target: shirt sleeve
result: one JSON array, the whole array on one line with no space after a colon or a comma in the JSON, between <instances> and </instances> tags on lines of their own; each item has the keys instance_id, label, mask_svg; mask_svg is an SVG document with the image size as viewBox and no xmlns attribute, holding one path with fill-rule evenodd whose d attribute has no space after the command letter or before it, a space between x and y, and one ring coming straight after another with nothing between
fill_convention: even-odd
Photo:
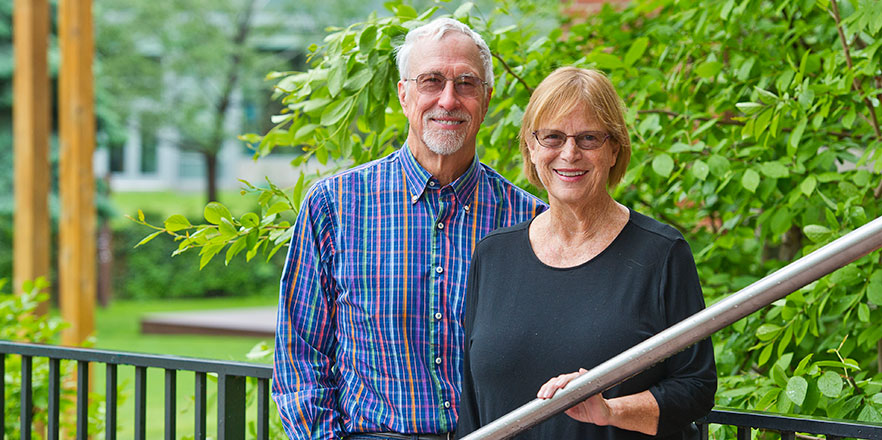
<instances>
[{"instance_id":1,"label":"shirt sleeve","mask_svg":"<svg viewBox=\"0 0 882 440\"><path fill-rule=\"evenodd\" d=\"M690 423L708 413L713 406L717 382L713 348L709 337L668 358L664 363L666 378L649 389L659 405L659 414L658 436L664 436L682 430ZM667 327L671 326L705 308L703 296L693 257L688 244L682 239L677 239L674 243L667 257L661 286Z\"/></svg>"},{"instance_id":2,"label":"shirt sleeve","mask_svg":"<svg viewBox=\"0 0 882 440\"><path fill-rule=\"evenodd\" d=\"M333 221L320 183L308 195L297 217L281 281L275 344L272 396L277 405L286 434L292 439L328 439L339 438L343 436L337 404L337 395L334 365L336 340L335 333L335 314L336 287L329 268L334 249Z\"/></svg>"}]
</instances>

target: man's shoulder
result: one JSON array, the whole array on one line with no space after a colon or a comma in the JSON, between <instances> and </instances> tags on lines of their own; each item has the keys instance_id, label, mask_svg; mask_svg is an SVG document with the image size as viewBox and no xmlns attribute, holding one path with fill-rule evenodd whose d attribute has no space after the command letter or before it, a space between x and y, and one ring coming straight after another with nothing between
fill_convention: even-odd
<instances>
[{"instance_id":1,"label":"man's shoulder","mask_svg":"<svg viewBox=\"0 0 882 440\"><path fill-rule=\"evenodd\" d=\"M534 202L540 205L546 205L543 201L536 196L516 185L507 179L490 166L481 162L480 165L483 169L488 184L499 192L506 194L516 199Z\"/></svg>"}]
</instances>

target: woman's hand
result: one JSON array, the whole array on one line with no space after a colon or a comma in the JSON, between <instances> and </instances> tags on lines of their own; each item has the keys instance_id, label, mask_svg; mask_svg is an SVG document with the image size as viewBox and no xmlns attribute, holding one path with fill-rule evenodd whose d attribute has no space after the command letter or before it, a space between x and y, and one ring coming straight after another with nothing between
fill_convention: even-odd
<instances>
[{"instance_id":1,"label":"woman's hand","mask_svg":"<svg viewBox=\"0 0 882 440\"><path fill-rule=\"evenodd\" d=\"M575 420L600 426L612 425L623 429L641 432L650 435L656 435L657 431L659 415L659 407L653 395L647 390L636 394L610 399L606 399L599 393L592 396L567 410L566 414ZM551 399L556 391L564 388L571 381L588 371L581 368L578 372L560 375L551 379L541 386L536 398L543 399Z\"/></svg>"},{"instance_id":2,"label":"woman's hand","mask_svg":"<svg viewBox=\"0 0 882 440\"><path fill-rule=\"evenodd\" d=\"M567 415L576 420L587 423L592 423L599 426L605 426L610 424L611 412L606 399L599 393L572 407L566 411ZM562 389L572 380L588 371L581 367L578 372L561 375L551 379L542 386L537 394L538 399L549 399L555 394L557 390Z\"/></svg>"}]
</instances>

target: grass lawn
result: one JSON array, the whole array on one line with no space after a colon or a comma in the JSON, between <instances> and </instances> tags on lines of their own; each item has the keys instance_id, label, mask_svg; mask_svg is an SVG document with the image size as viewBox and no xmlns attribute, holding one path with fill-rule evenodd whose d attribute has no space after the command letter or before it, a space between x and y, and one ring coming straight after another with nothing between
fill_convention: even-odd
<instances>
[{"instance_id":1,"label":"grass lawn","mask_svg":"<svg viewBox=\"0 0 882 440\"><path fill-rule=\"evenodd\" d=\"M148 335L139 333L140 317L144 313L239 307L275 306L277 300L272 297L247 297L243 298L223 298L151 301L117 301L107 308L95 310L96 338L95 348L121 351L252 362L245 357L253 346L263 340L272 345L272 340L246 337L181 335ZM160 369L149 369L147 381L147 438L163 438L164 426L164 371ZM118 438L133 438L134 404L134 367L120 366L118 370L119 390L123 402L118 409ZM180 371L177 375L177 393L176 404L178 411L176 431L179 438L193 435L193 373ZM216 401L214 397L215 383L209 380L208 412L207 429L210 437L216 438ZM104 365L98 365L93 371L93 391L104 394ZM253 411L249 411L248 420L253 419Z\"/></svg>"},{"instance_id":2,"label":"grass lawn","mask_svg":"<svg viewBox=\"0 0 882 440\"><path fill-rule=\"evenodd\" d=\"M201 219L207 200L204 192L187 192L161 191L159 192L123 192L111 194L111 200L119 215L113 222L117 223L130 221L123 216L127 215L137 217L137 210L161 214L163 218L173 214L181 214L191 219ZM251 194L241 195L239 191L219 191L218 196L219 202L225 205L237 217L242 214L250 211L257 212L257 196Z\"/></svg>"}]
</instances>

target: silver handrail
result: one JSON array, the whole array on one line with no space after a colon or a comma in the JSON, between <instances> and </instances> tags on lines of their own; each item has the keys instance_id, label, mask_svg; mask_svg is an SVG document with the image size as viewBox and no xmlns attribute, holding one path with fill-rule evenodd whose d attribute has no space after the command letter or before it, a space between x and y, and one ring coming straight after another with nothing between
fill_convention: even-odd
<instances>
[{"instance_id":1,"label":"silver handrail","mask_svg":"<svg viewBox=\"0 0 882 440\"><path fill-rule=\"evenodd\" d=\"M557 391L552 399L544 400L535 399L466 436L463 440L499 440L509 438L642 371L736 321L877 249L882 248L882 216L765 277L601 364L570 382L566 388Z\"/></svg>"}]
</instances>

